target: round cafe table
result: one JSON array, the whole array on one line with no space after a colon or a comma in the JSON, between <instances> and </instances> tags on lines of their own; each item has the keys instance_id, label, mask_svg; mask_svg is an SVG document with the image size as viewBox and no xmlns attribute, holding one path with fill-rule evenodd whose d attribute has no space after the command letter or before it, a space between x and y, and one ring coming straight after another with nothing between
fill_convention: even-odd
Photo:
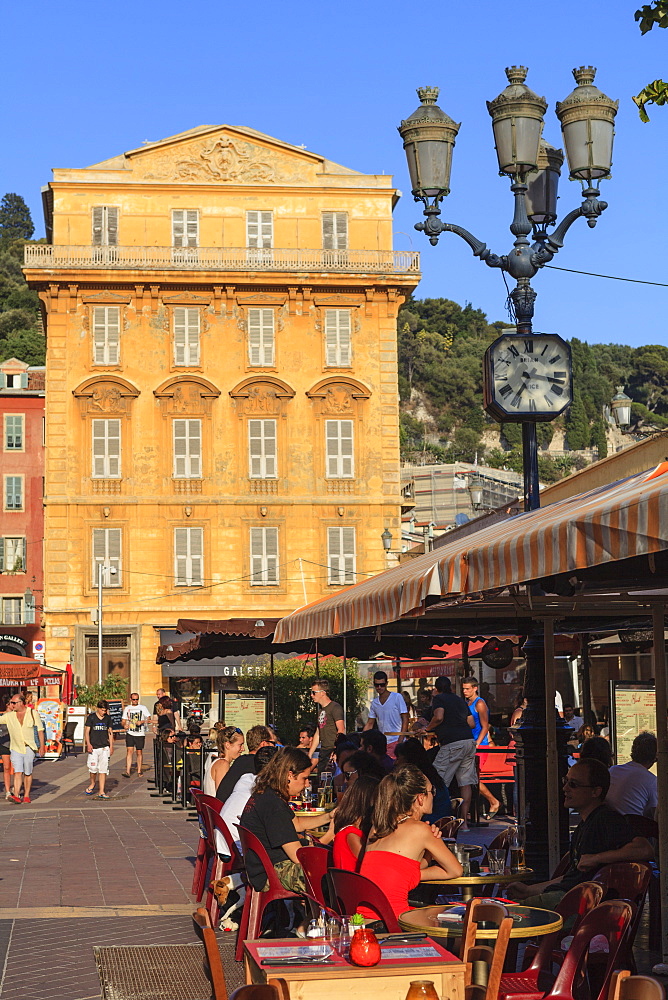
<instances>
[{"instance_id":1,"label":"round cafe table","mask_svg":"<svg viewBox=\"0 0 668 1000\"><path fill-rule=\"evenodd\" d=\"M462 910L462 906L455 904L424 906L405 912L398 917L399 927L408 932L427 932L431 937L457 938L462 936L462 922L440 923L437 918L438 914L450 912L456 913ZM504 904L513 920L513 926L510 933L511 939L526 939L546 935L560 930L563 925L562 917L554 911L517 904ZM477 938L484 939L496 938L497 928L485 929L479 928Z\"/></svg>"},{"instance_id":2,"label":"round cafe table","mask_svg":"<svg viewBox=\"0 0 668 1000\"><path fill-rule=\"evenodd\" d=\"M525 868L515 873L506 868L503 873L495 874L490 873L488 869L482 868L479 874L471 875L463 875L459 877L447 879L430 880L420 884L427 885L457 886L461 887L463 901L467 902L476 895L476 890L486 886L505 885L520 881L533 874L533 869ZM481 894L485 894L483 888Z\"/></svg>"},{"instance_id":3,"label":"round cafe table","mask_svg":"<svg viewBox=\"0 0 668 1000\"><path fill-rule=\"evenodd\" d=\"M443 838L443 842L451 850L455 847L460 847L465 850L470 858L474 858L482 856L484 849L482 846L470 844L462 843L453 838Z\"/></svg>"}]
</instances>

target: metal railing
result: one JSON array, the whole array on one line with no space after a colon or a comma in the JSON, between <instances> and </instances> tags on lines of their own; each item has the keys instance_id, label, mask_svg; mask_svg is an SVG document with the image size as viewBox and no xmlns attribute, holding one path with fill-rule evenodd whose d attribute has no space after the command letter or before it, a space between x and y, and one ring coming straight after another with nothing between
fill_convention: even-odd
<instances>
[{"instance_id":1,"label":"metal railing","mask_svg":"<svg viewBox=\"0 0 668 1000\"><path fill-rule=\"evenodd\" d=\"M275 249L258 251L246 248L221 248L201 247L197 248L120 246L60 246L38 244L25 246L25 267L56 269L118 269L195 271L330 272L364 274L419 274L420 253L412 251L331 250L315 249Z\"/></svg>"}]
</instances>

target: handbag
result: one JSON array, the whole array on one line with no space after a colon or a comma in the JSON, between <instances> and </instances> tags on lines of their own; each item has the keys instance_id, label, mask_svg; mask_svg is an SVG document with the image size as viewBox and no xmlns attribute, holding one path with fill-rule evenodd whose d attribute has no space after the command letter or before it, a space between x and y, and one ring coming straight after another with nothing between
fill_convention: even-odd
<instances>
[{"instance_id":1,"label":"handbag","mask_svg":"<svg viewBox=\"0 0 668 1000\"><path fill-rule=\"evenodd\" d=\"M39 735L39 730L35 720L35 710L31 707L32 716L33 722L33 737L35 745L38 751L40 746Z\"/></svg>"}]
</instances>

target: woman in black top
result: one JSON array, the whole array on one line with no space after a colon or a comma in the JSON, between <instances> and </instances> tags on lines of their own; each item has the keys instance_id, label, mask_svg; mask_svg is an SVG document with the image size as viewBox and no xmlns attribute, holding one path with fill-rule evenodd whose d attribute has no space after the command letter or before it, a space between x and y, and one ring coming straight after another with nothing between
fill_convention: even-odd
<instances>
[{"instance_id":1,"label":"woman in black top","mask_svg":"<svg viewBox=\"0 0 668 1000\"><path fill-rule=\"evenodd\" d=\"M397 767L410 763L417 767L432 784L436 791L433 797L433 809L431 813L424 816L424 820L430 823L434 823L441 819L452 815L452 809L449 792L442 778L436 770L430 758L429 754L418 739L408 738L395 746L395 754L397 761Z\"/></svg>"},{"instance_id":2,"label":"woman in black top","mask_svg":"<svg viewBox=\"0 0 668 1000\"><path fill-rule=\"evenodd\" d=\"M305 891L304 872L297 858L297 851L301 845L298 833L323 825L323 815L295 817L289 805L289 801L299 795L308 784L312 765L309 755L300 749L286 747L277 753L259 774L252 794L241 817L240 825L255 835L264 846L283 886L292 891ZM267 882L265 870L256 855L250 852L245 858L247 874L251 885L258 890L263 890Z\"/></svg>"}]
</instances>

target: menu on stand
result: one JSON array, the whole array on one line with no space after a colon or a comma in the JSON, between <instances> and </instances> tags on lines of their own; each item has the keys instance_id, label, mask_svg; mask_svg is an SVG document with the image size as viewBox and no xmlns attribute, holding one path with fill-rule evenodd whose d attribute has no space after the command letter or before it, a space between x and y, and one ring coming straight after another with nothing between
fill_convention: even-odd
<instances>
[{"instance_id":1,"label":"menu on stand","mask_svg":"<svg viewBox=\"0 0 668 1000\"><path fill-rule=\"evenodd\" d=\"M252 727L258 725L265 726L267 721L267 697L265 692L235 691L225 691L223 704L225 725L238 727L244 734Z\"/></svg>"},{"instance_id":2,"label":"menu on stand","mask_svg":"<svg viewBox=\"0 0 668 1000\"><path fill-rule=\"evenodd\" d=\"M631 749L633 741L638 734L644 731L656 733L656 702L654 682L630 682L610 681L610 703L611 707L610 728L610 739L617 764L625 763L631 759Z\"/></svg>"}]
</instances>

